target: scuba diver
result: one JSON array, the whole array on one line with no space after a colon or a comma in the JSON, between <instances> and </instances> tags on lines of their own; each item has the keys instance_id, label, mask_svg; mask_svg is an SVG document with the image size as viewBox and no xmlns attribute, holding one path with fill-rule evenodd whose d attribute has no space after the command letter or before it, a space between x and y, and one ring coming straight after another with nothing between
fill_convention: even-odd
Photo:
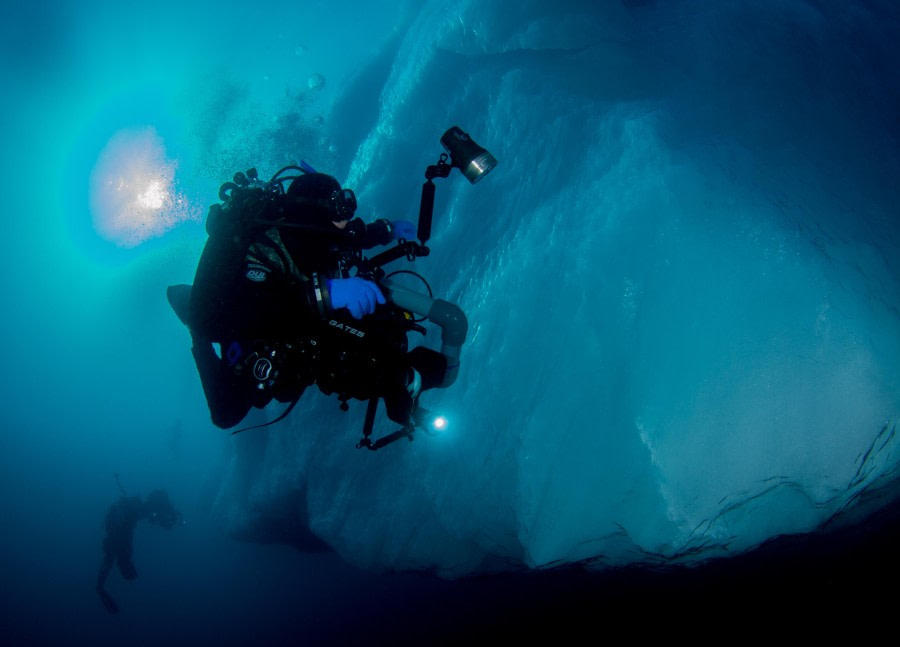
<instances>
[{"instance_id":1,"label":"scuba diver","mask_svg":"<svg viewBox=\"0 0 900 647\"><path fill-rule=\"evenodd\" d=\"M106 534L102 546L104 557L99 570L96 586L96 590L109 613L116 614L120 611L118 605L105 589L105 583L114 563L118 563L119 571L125 580L134 580L137 576L137 572L132 560L133 544L133 537L136 525L139 520L146 519L153 524L169 530L178 523L182 523L181 516L174 507L165 490L153 490L143 501L139 496L129 497L121 486L118 475L115 476L123 496L109 508L103 523Z\"/></svg>"},{"instance_id":2,"label":"scuba diver","mask_svg":"<svg viewBox=\"0 0 900 647\"><path fill-rule=\"evenodd\" d=\"M192 285L171 285L166 293L172 308L191 333L192 352L213 423L224 430L238 425L253 407L264 408L273 400L289 405L270 425L286 416L310 384L327 395L337 393L344 411L350 398L369 401L362 445L374 450L400 437L412 438L412 430L428 413L418 405L419 396L429 389L451 386L459 370L459 351L468 327L464 313L452 303L396 286L380 267L389 260L427 255L435 177L446 177L453 167L443 154L437 166L428 167L418 228L410 221L380 219L368 224L356 216L357 203L354 191L343 187L333 176L318 172L306 163L282 167L267 183L259 179L256 169L237 174L219 189L220 204L211 205L205 226L209 237L200 258ZM403 427L390 440L373 443L369 438L378 401L384 400L387 417ZM410 350L407 335L414 331L424 334L423 319L429 319L443 329L441 352L420 345ZM475 148L487 173L496 161L454 126L454 144L461 135ZM396 242L397 246L369 260L362 251Z\"/></svg>"}]
</instances>

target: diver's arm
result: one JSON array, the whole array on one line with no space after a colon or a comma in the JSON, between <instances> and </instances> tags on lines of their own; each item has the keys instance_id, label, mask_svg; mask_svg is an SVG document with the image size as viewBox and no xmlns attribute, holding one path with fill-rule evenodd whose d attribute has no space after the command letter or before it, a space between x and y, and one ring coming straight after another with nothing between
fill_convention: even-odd
<instances>
[{"instance_id":1,"label":"diver's arm","mask_svg":"<svg viewBox=\"0 0 900 647\"><path fill-rule=\"evenodd\" d=\"M355 218L347 224L347 230L354 238L359 248L364 249L368 249L378 246L386 245L393 240L393 224L388 219L379 219L371 223L367 224L359 218Z\"/></svg>"},{"instance_id":2,"label":"diver's arm","mask_svg":"<svg viewBox=\"0 0 900 647\"><path fill-rule=\"evenodd\" d=\"M329 275L314 272L309 276L284 276L272 277L267 285L260 285L246 280L236 292L236 305L241 314L236 316L236 339L270 338L274 335L287 339L318 321L331 316L333 311L328 283Z\"/></svg>"},{"instance_id":3,"label":"diver's arm","mask_svg":"<svg viewBox=\"0 0 900 647\"><path fill-rule=\"evenodd\" d=\"M232 339L270 339L276 337L288 339L317 321L330 315L328 287L325 276L316 273L306 276L300 273L292 263L289 267L284 257L252 248L246 259L229 297L229 315L231 330L228 336Z\"/></svg>"}]
</instances>

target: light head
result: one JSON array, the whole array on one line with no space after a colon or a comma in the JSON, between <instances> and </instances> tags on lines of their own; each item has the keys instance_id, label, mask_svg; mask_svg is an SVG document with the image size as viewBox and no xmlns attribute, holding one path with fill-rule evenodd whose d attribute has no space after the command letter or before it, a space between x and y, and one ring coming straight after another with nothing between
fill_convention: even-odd
<instances>
[{"instance_id":1,"label":"light head","mask_svg":"<svg viewBox=\"0 0 900 647\"><path fill-rule=\"evenodd\" d=\"M454 126L447 130L441 138L441 143L450 155L452 166L458 168L473 185L496 166L497 161L492 154L480 146L458 127Z\"/></svg>"},{"instance_id":2,"label":"light head","mask_svg":"<svg viewBox=\"0 0 900 647\"><path fill-rule=\"evenodd\" d=\"M422 407L417 407L413 413L413 418L416 426L419 427L429 434L441 433L447 430L449 424L447 419L442 415L434 413Z\"/></svg>"}]
</instances>

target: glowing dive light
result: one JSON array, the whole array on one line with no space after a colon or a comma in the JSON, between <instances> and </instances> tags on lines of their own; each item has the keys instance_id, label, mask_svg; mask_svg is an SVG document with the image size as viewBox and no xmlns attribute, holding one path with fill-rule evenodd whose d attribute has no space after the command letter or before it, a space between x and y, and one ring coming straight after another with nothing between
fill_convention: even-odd
<instances>
[{"instance_id":1,"label":"glowing dive light","mask_svg":"<svg viewBox=\"0 0 900 647\"><path fill-rule=\"evenodd\" d=\"M443 432L448 426L448 421L443 415L435 414L419 406L413 414L417 426L428 432Z\"/></svg>"}]
</instances>

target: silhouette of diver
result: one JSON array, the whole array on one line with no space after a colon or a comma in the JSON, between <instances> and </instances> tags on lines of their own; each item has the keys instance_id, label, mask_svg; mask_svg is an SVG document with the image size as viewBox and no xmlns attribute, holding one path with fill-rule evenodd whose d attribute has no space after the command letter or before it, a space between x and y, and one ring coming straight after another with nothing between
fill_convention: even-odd
<instances>
[{"instance_id":1,"label":"silhouette of diver","mask_svg":"<svg viewBox=\"0 0 900 647\"><path fill-rule=\"evenodd\" d=\"M134 530L138 521L145 519L168 530L181 521L181 516L173 506L166 491L162 490L153 490L143 501L139 496L129 497L122 487L117 473L116 479L123 496L109 508L104 521L106 534L102 545L104 556L98 575L96 590L107 610L114 615L120 611L117 602L106 592L104 585L115 561L124 579L133 581L138 575L132 560Z\"/></svg>"}]
</instances>

